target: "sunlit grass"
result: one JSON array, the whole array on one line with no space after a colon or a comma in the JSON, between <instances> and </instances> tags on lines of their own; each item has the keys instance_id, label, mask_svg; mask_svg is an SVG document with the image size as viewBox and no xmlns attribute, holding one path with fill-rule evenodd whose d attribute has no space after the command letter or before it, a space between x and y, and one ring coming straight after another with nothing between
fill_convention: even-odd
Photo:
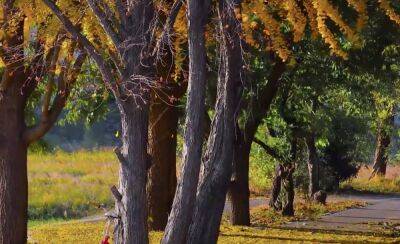
<instances>
[{"instance_id":1,"label":"sunlit grass","mask_svg":"<svg viewBox=\"0 0 400 244\"><path fill-rule=\"evenodd\" d=\"M400 186L399 167L388 167L386 177L377 176L369 180L369 178L371 171L370 169L362 168L356 177L342 183L341 184L341 188L345 190L353 190L361 192L370 193L381 193L385 194L396 193L400 193Z\"/></svg>"},{"instance_id":2,"label":"sunlit grass","mask_svg":"<svg viewBox=\"0 0 400 244\"><path fill-rule=\"evenodd\" d=\"M287 230L278 228L258 227L250 227L230 226L223 223L219 238L219 243L225 244L250 243L280 243L284 242L301 243L318 243L322 242L335 243L352 243L356 242L381 243L398 243L400 239L398 238L383 236L376 236L357 234L348 234L340 232L337 233L313 231ZM40 226L36 226L29 229L29 243L99 243L102 239L105 226L105 222L85 223L73 221L62 223L45 224ZM150 243L160 243L162 236L162 232L150 232Z\"/></svg>"},{"instance_id":3,"label":"sunlit grass","mask_svg":"<svg viewBox=\"0 0 400 244\"><path fill-rule=\"evenodd\" d=\"M28 159L29 195L29 219L56 218L61 217L65 218L80 217L98 211L97 206L100 204L105 204L111 206L112 201L109 189L112 185L117 183L117 179L118 165L111 150L102 150L98 151L81 151L70 153L59 151L52 154L29 154Z\"/></svg>"}]
</instances>

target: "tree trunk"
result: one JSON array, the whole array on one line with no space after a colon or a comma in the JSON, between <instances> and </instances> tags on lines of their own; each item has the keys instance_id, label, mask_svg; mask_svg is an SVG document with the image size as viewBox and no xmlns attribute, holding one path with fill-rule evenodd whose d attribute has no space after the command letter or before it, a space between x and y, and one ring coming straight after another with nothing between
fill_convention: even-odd
<instances>
[{"instance_id":1,"label":"tree trunk","mask_svg":"<svg viewBox=\"0 0 400 244\"><path fill-rule=\"evenodd\" d=\"M169 213L171 209L173 199L176 188L176 159L177 133L178 121L180 113L179 109L174 104L170 105L158 97L154 97L150 109L149 149L152 163L149 174L149 181L147 186L148 192L149 220L149 225L152 230L164 230L167 223Z\"/></svg>"},{"instance_id":2,"label":"tree trunk","mask_svg":"<svg viewBox=\"0 0 400 244\"><path fill-rule=\"evenodd\" d=\"M286 67L285 63L280 60L277 60L271 73L266 87L260 91L259 95L252 100L249 104L248 110L251 110L251 117L248 118L243 129L236 127L236 132L241 135L236 136L236 140L233 165L234 167L234 183L230 185L229 192L232 207L231 224L236 225L250 225L250 220L249 197L250 193L249 186L249 162L251 146L258 127L269 110L269 108L278 90L281 76L284 72Z\"/></svg>"},{"instance_id":3,"label":"tree trunk","mask_svg":"<svg viewBox=\"0 0 400 244\"><path fill-rule=\"evenodd\" d=\"M306 136L306 142L308 150L308 158L307 165L308 163L309 183L309 190L308 188L309 193L309 197L312 198L313 194L319 190L318 181L318 159L317 150L315 144L315 135L311 133L310 135Z\"/></svg>"},{"instance_id":4,"label":"tree trunk","mask_svg":"<svg viewBox=\"0 0 400 244\"><path fill-rule=\"evenodd\" d=\"M122 128L122 148L116 152L121 164L119 176L119 189L122 199L117 201L116 208L121 221L120 226L122 226L121 231L118 236L117 243L126 243L139 244L148 243L146 186L148 163L147 145L148 139L148 105L144 104L138 104L138 100L134 101L134 97L128 97L126 100L117 102L120 111Z\"/></svg>"},{"instance_id":5,"label":"tree trunk","mask_svg":"<svg viewBox=\"0 0 400 244\"><path fill-rule=\"evenodd\" d=\"M294 189L293 174L295 167L294 165L288 165L284 167L284 172L282 175L282 184L285 190L286 196L286 198L282 208L282 215L285 216L294 216Z\"/></svg>"},{"instance_id":6,"label":"tree trunk","mask_svg":"<svg viewBox=\"0 0 400 244\"><path fill-rule=\"evenodd\" d=\"M28 191L27 168L27 145L22 136L25 129L24 112L25 103L23 98L20 94L18 87L9 87L5 92L0 92L0 243L9 243L22 244L27 242L27 225Z\"/></svg>"},{"instance_id":7,"label":"tree trunk","mask_svg":"<svg viewBox=\"0 0 400 244\"><path fill-rule=\"evenodd\" d=\"M220 55L221 61L217 92L217 99L215 107L215 112L207 145L207 149L204 155L203 168L201 179L197 194L196 202L196 206L187 239L187 243L216 243L218 238L219 229L232 172L236 118L235 114L237 107L237 94L240 81L242 64L240 42L240 25L235 16L234 10L240 2L229 0L219 0L220 33L222 34L220 49Z\"/></svg>"},{"instance_id":8,"label":"tree trunk","mask_svg":"<svg viewBox=\"0 0 400 244\"><path fill-rule=\"evenodd\" d=\"M188 87L184 143L182 160L183 164L181 175L175 195L171 212L169 216L162 243L178 244L185 243L190 223L191 222L199 176L202 152L203 138L205 106L206 68L205 26L207 20L210 4L210 0L188 0L188 26L189 32L188 37L189 49L189 78Z\"/></svg>"},{"instance_id":9,"label":"tree trunk","mask_svg":"<svg viewBox=\"0 0 400 244\"><path fill-rule=\"evenodd\" d=\"M231 205L232 211L230 218L231 225L240 225L249 226L250 224L249 199L250 195L249 184L249 159L251 147L251 141L244 140L242 136L238 135L236 139L234 150L234 159L233 163L234 171L230 187L228 193ZM237 129L239 133L240 129Z\"/></svg>"},{"instance_id":10,"label":"tree trunk","mask_svg":"<svg viewBox=\"0 0 400 244\"><path fill-rule=\"evenodd\" d=\"M282 174L284 170L283 166L280 164L278 165L277 165L273 182L270 200L269 203L270 208L274 209L276 211L280 210L278 205L277 203L281 190Z\"/></svg>"},{"instance_id":11,"label":"tree trunk","mask_svg":"<svg viewBox=\"0 0 400 244\"><path fill-rule=\"evenodd\" d=\"M374 177L375 175L379 175L384 177L386 173L387 163L388 162L389 146L391 141L391 137L389 132L388 134L389 129L380 128L378 131L377 139L377 143L375 152L373 168L373 171L370 178ZM388 120L388 121L387 125L391 127L392 125L393 127L394 120L394 116L391 116Z\"/></svg>"}]
</instances>

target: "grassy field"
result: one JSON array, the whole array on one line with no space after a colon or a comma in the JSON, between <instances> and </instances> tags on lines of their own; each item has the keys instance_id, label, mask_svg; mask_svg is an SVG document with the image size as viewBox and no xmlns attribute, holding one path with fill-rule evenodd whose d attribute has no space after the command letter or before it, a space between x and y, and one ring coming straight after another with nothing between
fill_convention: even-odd
<instances>
[{"instance_id":1,"label":"grassy field","mask_svg":"<svg viewBox=\"0 0 400 244\"><path fill-rule=\"evenodd\" d=\"M109 188L117 182L118 165L111 150L101 150L96 152L86 151L80 151L72 153L67 153L58 151L53 154L29 154L28 159L29 197L29 215L30 219L71 218L81 217L98 211L98 204L112 205Z\"/></svg>"},{"instance_id":2,"label":"grassy field","mask_svg":"<svg viewBox=\"0 0 400 244\"><path fill-rule=\"evenodd\" d=\"M378 233L374 236L364 235L354 233L352 234L341 232L332 233L328 232L289 230L280 228L278 225L284 221L289 221L297 219L310 219L315 218L325 213L343 210L349 207L359 206L360 203L349 201L324 206L312 204L298 204L296 208L296 216L292 218L284 218L265 207L256 208L252 210L251 216L253 223L252 227L245 227L229 226L225 220L222 225L219 239L219 243L280 243L284 242L301 243L311 243L322 242L335 243L339 242L344 243L365 242L384 243L398 243L400 239L388 235L383 233ZM29 243L99 243L102 237L106 222L86 223L75 221L43 223L29 227ZM150 243L159 243L162 236L162 232L150 232Z\"/></svg>"},{"instance_id":3,"label":"grassy field","mask_svg":"<svg viewBox=\"0 0 400 244\"><path fill-rule=\"evenodd\" d=\"M98 207L101 203L111 207L113 203L110 192L110 186L116 184L118 177L118 164L113 152L109 149L94 151L80 151L69 153L58 151L50 154L42 153L30 153L28 157L29 199L29 220L51 219L55 220L77 218L89 215L99 211ZM259 154L255 153L251 158L250 179L250 184L252 192L258 195L265 192L270 185L269 168L255 162L257 161L266 161L261 151Z\"/></svg>"},{"instance_id":4,"label":"grassy field","mask_svg":"<svg viewBox=\"0 0 400 244\"><path fill-rule=\"evenodd\" d=\"M400 166L388 166L387 173L385 177L381 177L377 176L371 179L369 179L371 173L371 169L365 168L366 167L361 168L358 174L355 178L349 180L341 183L341 189L346 190L351 190L359 192L368 193L380 193L385 194L396 193L400 193Z\"/></svg>"}]
</instances>

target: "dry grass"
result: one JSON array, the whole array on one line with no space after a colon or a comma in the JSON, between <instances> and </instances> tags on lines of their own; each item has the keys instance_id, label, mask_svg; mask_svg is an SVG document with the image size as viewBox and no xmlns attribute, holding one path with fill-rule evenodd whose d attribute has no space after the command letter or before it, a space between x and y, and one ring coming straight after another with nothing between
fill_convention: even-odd
<instances>
[{"instance_id":1,"label":"dry grass","mask_svg":"<svg viewBox=\"0 0 400 244\"><path fill-rule=\"evenodd\" d=\"M381 177L377 176L369 180L371 173L371 169L365 167L361 168L358 174L355 178L349 180L341 183L341 188L345 190L353 190L361 192L370 193L378 193L385 194L396 193L400 193L400 166L388 166L387 173L385 177Z\"/></svg>"},{"instance_id":2,"label":"dry grass","mask_svg":"<svg viewBox=\"0 0 400 244\"><path fill-rule=\"evenodd\" d=\"M53 154L29 154L28 159L29 197L29 213L30 219L66 218L79 217L98 211L97 206L100 204L112 205L112 201L109 189L111 185L116 184L117 180L118 165L111 150L101 150L96 152L84 151L80 151L72 153L68 153L59 151Z\"/></svg>"}]
</instances>

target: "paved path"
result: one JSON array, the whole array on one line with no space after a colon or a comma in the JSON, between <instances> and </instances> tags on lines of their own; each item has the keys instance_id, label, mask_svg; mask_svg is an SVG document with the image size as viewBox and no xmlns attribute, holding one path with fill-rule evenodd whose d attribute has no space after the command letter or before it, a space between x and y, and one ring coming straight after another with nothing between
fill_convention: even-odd
<instances>
[{"instance_id":1,"label":"paved path","mask_svg":"<svg viewBox=\"0 0 400 244\"><path fill-rule=\"evenodd\" d=\"M332 195L328 196L328 201L333 202L347 200L356 200L368 203L365 207L349 209L341 212L326 215L315 221L306 221L290 222L284 225L285 228L334 230L365 232L375 232L388 225L397 224L400 226L400 195L396 196L384 195L348 195ZM269 199L263 198L252 198L250 201L251 208L267 204ZM99 221L104 219L104 215L97 215L82 219L82 221L87 222ZM231 211L231 206L227 201L224 211L228 215Z\"/></svg>"},{"instance_id":2,"label":"paved path","mask_svg":"<svg viewBox=\"0 0 400 244\"><path fill-rule=\"evenodd\" d=\"M378 195L342 195L338 196L332 196L331 201L343 200L344 199L359 200L369 203L365 207L349 209L341 212L326 215L315 221L300 221L287 223L284 227L292 228L309 229L335 230L365 232L375 232L387 228L398 228L396 226L400 226L400 196Z\"/></svg>"}]
</instances>

